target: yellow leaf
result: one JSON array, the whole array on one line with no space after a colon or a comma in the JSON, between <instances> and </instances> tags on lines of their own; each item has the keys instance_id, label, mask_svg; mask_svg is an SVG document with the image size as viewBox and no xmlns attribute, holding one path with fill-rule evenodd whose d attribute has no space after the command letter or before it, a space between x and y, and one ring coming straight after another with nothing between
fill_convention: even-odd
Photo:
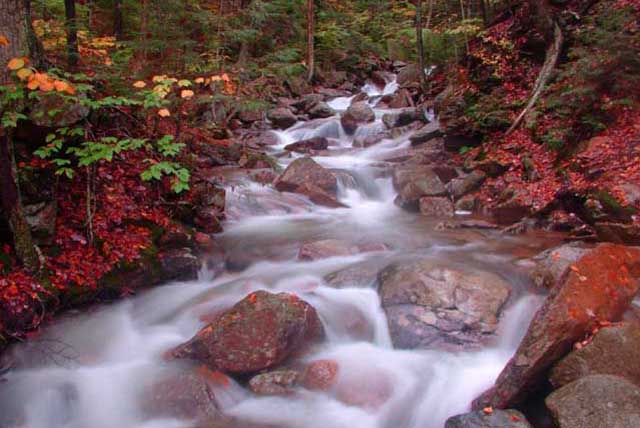
<instances>
[{"instance_id":1,"label":"yellow leaf","mask_svg":"<svg viewBox=\"0 0 640 428\"><path fill-rule=\"evenodd\" d=\"M171 114L168 109L164 108L158 111L158 115L162 117L169 117Z\"/></svg>"},{"instance_id":2,"label":"yellow leaf","mask_svg":"<svg viewBox=\"0 0 640 428\"><path fill-rule=\"evenodd\" d=\"M146 83L143 81L137 81L132 85L136 88L142 88L146 87Z\"/></svg>"},{"instance_id":3,"label":"yellow leaf","mask_svg":"<svg viewBox=\"0 0 640 428\"><path fill-rule=\"evenodd\" d=\"M24 58L12 58L8 63L7 68L14 71L22 68L25 66L25 62Z\"/></svg>"},{"instance_id":4,"label":"yellow leaf","mask_svg":"<svg viewBox=\"0 0 640 428\"><path fill-rule=\"evenodd\" d=\"M222 80L229 83L230 79L227 73L223 73L221 77Z\"/></svg>"},{"instance_id":5,"label":"yellow leaf","mask_svg":"<svg viewBox=\"0 0 640 428\"><path fill-rule=\"evenodd\" d=\"M199 84L203 84L205 81L205 79L201 77L199 77L195 79L195 83Z\"/></svg>"},{"instance_id":6,"label":"yellow leaf","mask_svg":"<svg viewBox=\"0 0 640 428\"><path fill-rule=\"evenodd\" d=\"M70 84L67 84L67 86L64 92L65 92L69 95L75 95L76 91L74 86Z\"/></svg>"},{"instance_id":7,"label":"yellow leaf","mask_svg":"<svg viewBox=\"0 0 640 428\"><path fill-rule=\"evenodd\" d=\"M17 71L17 77L22 81L24 81L28 79L33 73L33 72L31 69L27 68L23 68Z\"/></svg>"},{"instance_id":8,"label":"yellow leaf","mask_svg":"<svg viewBox=\"0 0 640 428\"><path fill-rule=\"evenodd\" d=\"M186 99L188 99L194 96L194 91L190 90L182 90L181 93L181 98Z\"/></svg>"},{"instance_id":9,"label":"yellow leaf","mask_svg":"<svg viewBox=\"0 0 640 428\"><path fill-rule=\"evenodd\" d=\"M5 36L1 35L0 36L0 46L4 46L5 47L10 45L9 41Z\"/></svg>"},{"instance_id":10,"label":"yellow leaf","mask_svg":"<svg viewBox=\"0 0 640 428\"><path fill-rule=\"evenodd\" d=\"M153 76L152 81L155 83L161 82L162 81L166 79L167 79L167 75L155 75L157 76Z\"/></svg>"},{"instance_id":11,"label":"yellow leaf","mask_svg":"<svg viewBox=\"0 0 640 428\"><path fill-rule=\"evenodd\" d=\"M211 76L211 81L214 82L220 81L223 79L219 76Z\"/></svg>"},{"instance_id":12,"label":"yellow leaf","mask_svg":"<svg viewBox=\"0 0 640 428\"><path fill-rule=\"evenodd\" d=\"M178 82L178 86L181 87L188 87L192 85L192 84L189 80L183 79L179 81Z\"/></svg>"}]
</instances>

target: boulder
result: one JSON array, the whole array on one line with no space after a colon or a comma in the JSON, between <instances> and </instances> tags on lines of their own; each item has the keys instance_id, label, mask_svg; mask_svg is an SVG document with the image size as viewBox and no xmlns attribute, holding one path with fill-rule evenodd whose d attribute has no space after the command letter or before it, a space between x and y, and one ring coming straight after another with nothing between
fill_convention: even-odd
<instances>
[{"instance_id":1,"label":"boulder","mask_svg":"<svg viewBox=\"0 0 640 428\"><path fill-rule=\"evenodd\" d=\"M490 412L480 411L471 412L454 416L448 419L445 424L445 428L534 428L528 422L523 414L516 410L503 410L495 409Z\"/></svg>"},{"instance_id":2,"label":"boulder","mask_svg":"<svg viewBox=\"0 0 640 428\"><path fill-rule=\"evenodd\" d=\"M640 361L638 354L640 350L640 326L634 323L622 323L624 324L610 326L600 329L586 346L576 349L555 365L550 374L549 379L556 389L589 375L604 374L620 376L640 387Z\"/></svg>"},{"instance_id":3,"label":"boulder","mask_svg":"<svg viewBox=\"0 0 640 428\"><path fill-rule=\"evenodd\" d=\"M509 362L496 381L494 387L486 392L473 403L476 410L490 405L495 408L509 408L523 402L531 392L537 390L551 366L571 351L574 343L581 340L601 322L610 322L619 320L628 308L640 285L640 249L611 244L601 244L581 257L563 276L557 285L553 288L542 306L535 315L525 335L514 356Z\"/></svg>"},{"instance_id":4,"label":"boulder","mask_svg":"<svg viewBox=\"0 0 640 428\"><path fill-rule=\"evenodd\" d=\"M246 123L251 123L265 120L265 111L258 109L253 110L243 110L238 113L238 117L241 122Z\"/></svg>"},{"instance_id":5,"label":"boulder","mask_svg":"<svg viewBox=\"0 0 640 428\"><path fill-rule=\"evenodd\" d=\"M388 73L381 71L377 70L372 73L370 78L373 83L380 89L384 89L387 83L387 79Z\"/></svg>"},{"instance_id":6,"label":"boulder","mask_svg":"<svg viewBox=\"0 0 640 428\"><path fill-rule=\"evenodd\" d=\"M464 177L456 178L447 183L446 187L447 191L452 198L456 200L478 189L486 179L486 174L480 170L474 171Z\"/></svg>"},{"instance_id":7,"label":"boulder","mask_svg":"<svg viewBox=\"0 0 640 428\"><path fill-rule=\"evenodd\" d=\"M452 134L446 134L444 137L444 146L447 151L454 152L458 152L464 148L470 148L479 146L482 142L480 138L473 136L462 135Z\"/></svg>"},{"instance_id":8,"label":"boulder","mask_svg":"<svg viewBox=\"0 0 640 428\"><path fill-rule=\"evenodd\" d=\"M254 394L263 395L288 395L293 393L293 389L296 385L300 377L300 373L297 371L289 369L279 369L277 370L271 371L254 376L249 382L249 387Z\"/></svg>"},{"instance_id":9,"label":"boulder","mask_svg":"<svg viewBox=\"0 0 640 428\"><path fill-rule=\"evenodd\" d=\"M367 261L352 265L348 267L326 275L324 279L327 285L337 288L352 287L365 287L374 283L380 268L377 260L373 260L373 262Z\"/></svg>"},{"instance_id":10,"label":"boulder","mask_svg":"<svg viewBox=\"0 0 640 428\"><path fill-rule=\"evenodd\" d=\"M163 279L167 281L176 280L182 280L184 281L197 279L200 263L199 259L192 253L191 248L174 248L163 251L158 254L158 257Z\"/></svg>"},{"instance_id":11,"label":"boulder","mask_svg":"<svg viewBox=\"0 0 640 428\"><path fill-rule=\"evenodd\" d=\"M397 112L387 113L382 116L382 120L385 126L389 129L400 127L404 126L417 121L426 121L424 114L420 111L412 108L408 108Z\"/></svg>"},{"instance_id":12,"label":"boulder","mask_svg":"<svg viewBox=\"0 0 640 428\"><path fill-rule=\"evenodd\" d=\"M510 294L511 286L501 278L493 273L443 265L430 259L425 259L414 262L393 263L378 274L379 292L383 309L387 315L391 336L395 346L402 349L425 348L440 348L461 350L479 343L497 329L499 315Z\"/></svg>"},{"instance_id":13,"label":"boulder","mask_svg":"<svg viewBox=\"0 0 640 428\"><path fill-rule=\"evenodd\" d=\"M631 224L608 222L596 222L594 226L599 240L625 244L630 245L640 245L640 225L637 223L629 223Z\"/></svg>"},{"instance_id":14,"label":"boulder","mask_svg":"<svg viewBox=\"0 0 640 428\"><path fill-rule=\"evenodd\" d=\"M38 97L29 114L29 118L35 125L48 128L57 128L68 127L73 125L88 117L90 109L78 101L71 98L67 99L60 94L52 92L45 94L45 96Z\"/></svg>"},{"instance_id":15,"label":"boulder","mask_svg":"<svg viewBox=\"0 0 640 428\"><path fill-rule=\"evenodd\" d=\"M260 290L250 294L197 333L190 341L175 348L170 354L175 358L187 358L202 362L212 369L235 375L251 374L277 366L295 353L302 351L307 346L323 338L324 332L322 324L314 308L294 295L285 293L275 294Z\"/></svg>"},{"instance_id":16,"label":"boulder","mask_svg":"<svg viewBox=\"0 0 640 428\"><path fill-rule=\"evenodd\" d=\"M454 208L453 204L450 199L443 197L422 197L419 201L419 209L421 214L428 217L454 217Z\"/></svg>"},{"instance_id":17,"label":"boulder","mask_svg":"<svg viewBox=\"0 0 640 428\"><path fill-rule=\"evenodd\" d=\"M367 103L363 102L359 102L351 105L341 117L341 124L347 134L352 134L355 132L359 125L372 122L375 120L375 113Z\"/></svg>"},{"instance_id":18,"label":"boulder","mask_svg":"<svg viewBox=\"0 0 640 428\"><path fill-rule=\"evenodd\" d=\"M290 151L301 153L310 153L314 151L323 150L327 149L329 144L327 139L323 137L314 137L309 139L296 142L288 145L284 147L285 150Z\"/></svg>"},{"instance_id":19,"label":"boulder","mask_svg":"<svg viewBox=\"0 0 640 428\"><path fill-rule=\"evenodd\" d=\"M390 98L387 103L389 108L394 109L400 108L413 107L414 103L411 95L409 91L405 89L400 89L394 94Z\"/></svg>"},{"instance_id":20,"label":"boulder","mask_svg":"<svg viewBox=\"0 0 640 428\"><path fill-rule=\"evenodd\" d=\"M418 87L421 79L420 70L419 66L416 64L409 64L399 70L397 76L396 80L398 84L401 88L412 87Z\"/></svg>"},{"instance_id":21,"label":"boulder","mask_svg":"<svg viewBox=\"0 0 640 428\"><path fill-rule=\"evenodd\" d=\"M412 146L416 146L427 142L435 138L438 138L442 136L439 123L435 121L424 126L409 137Z\"/></svg>"},{"instance_id":22,"label":"boulder","mask_svg":"<svg viewBox=\"0 0 640 428\"><path fill-rule=\"evenodd\" d=\"M321 101L312 106L308 111L308 114L311 119L324 118L328 118L337 114L326 102Z\"/></svg>"},{"instance_id":23,"label":"boulder","mask_svg":"<svg viewBox=\"0 0 640 428\"><path fill-rule=\"evenodd\" d=\"M546 398L545 402L551 413L558 428L636 428L640 426L640 387L622 378L609 375L592 375L573 382L555 391Z\"/></svg>"},{"instance_id":24,"label":"boulder","mask_svg":"<svg viewBox=\"0 0 640 428\"><path fill-rule=\"evenodd\" d=\"M299 193L307 196L315 203L332 207L337 207L344 206L337 201L337 179L335 175L315 162L311 157L304 157L293 161L285 170L281 175L276 178L273 184L278 191L285 192Z\"/></svg>"},{"instance_id":25,"label":"boulder","mask_svg":"<svg viewBox=\"0 0 640 428\"><path fill-rule=\"evenodd\" d=\"M299 111L304 112L308 112L311 108L319 103L324 101L324 96L321 94L314 93L310 94L306 94L299 99L291 103L291 106Z\"/></svg>"},{"instance_id":26,"label":"boulder","mask_svg":"<svg viewBox=\"0 0 640 428\"><path fill-rule=\"evenodd\" d=\"M272 122L274 127L281 129L285 129L290 127L294 125L297 121L296 117L290 109L282 107L270 110L267 114L267 118Z\"/></svg>"},{"instance_id":27,"label":"boulder","mask_svg":"<svg viewBox=\"0 0 640 428\"><path fill-rule=\"evenodd\" d=\"M536 265L531 275L536 285L540 287L551 288L557 283L567 269L572 265L590 249L582 242L572 242L557 247L546 250L532 258Z\"/></svg>"},{"instance_id":28,"label":"boulder","mask_svg":"<svg viewBox=\"0 0 640 428\"><path fill-rule=\"evenodd\" d=\"M385 251L389 248L385 245L376 243L360 245L354 245L348 242L336 239L327 239L303 244L298 253L298 259L303 260L310 261L339 256L346 256L365 252L380 251Z\"/></svg>"},{"instance_id":29,"label":"boulder","mask_svg":"<svg viewBox=\"0 0 640 428\"><path fill-rule=\"evenodd\" d=\"M420 198L430 196L442 196L446 195L446 188L435 171L431 168L418 165L405 165L395 169L393 176L393 184L398 194L396 202L400 207L411 209L418 209L419 202Z\"/></svg>"},{"instance_id":30,"label":"boulder","mask_svg":"<svg viewBox=\"0 0 640 428\"><path fill-rule=\"evenodd\" d=\"M24 210L26 220L34 236L39 239L46 239L52 237L55 233L57 214L57 205L55 201L43 201L32 204L25 204L23 208Z\"/></svg>"}]
</instances>

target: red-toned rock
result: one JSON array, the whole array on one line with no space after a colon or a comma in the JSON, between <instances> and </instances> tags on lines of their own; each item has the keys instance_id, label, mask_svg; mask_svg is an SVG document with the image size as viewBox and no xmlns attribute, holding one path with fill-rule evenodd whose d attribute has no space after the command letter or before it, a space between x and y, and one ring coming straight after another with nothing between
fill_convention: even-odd
<instances>
[{"instance_id":1,"label":"red-toned rock","mask_svg":"<svg viewBox=\"0 0 640 428\"><path fill-rule=\"evenodd\" d=\"M581 340L601 322L620 320L640 288L640 249L611 244L601 244L581 257L564 275L548 296L544 304L535 315L524 338L514 356L499 376L493 388L486 392L473 403L476 410L489 405L498 408L508 408L520 403L533 391L537 388L551 366L557 361L569 353L574 343Z\"/></svg>"},{"instance_id":2,"label":"red-toned rock","mask_svg":"<svg viewBox=\"0 0 640 428\"><path fill-rule=\"evenodd\" d=\"M208 365L211 369L233 374L250 374L276 366L298 351L302 350L308 345L323 338L324 332L321 322L314 308L294 295L285 293L273 294L262 290L250 294L196 334L190 341L174 349L170 354L176 358L187 358L200 361Z\"/></svg>"},{"instance_id":3,"label":"red-toned rock","mask_svg":"<svg viewBox=\"0 0 640 428\"><path fill-rule=\"evenodd\" d=\"M301 384L306 388L313 390L328 390L334 386L336 382L339 370L339 367L337 362L333 360L317 360L308 364L302 376Z\"/></svg>"},{"instance_id":4,"label":"red-toned rock","mask_svg":"<svg viewBox=\"0 0 640 428\"><path fill-rule=\"evenodd\" d=\"M424 197L419 199L419 209L421 214L428 217L454 217L454 206L450 199L446 197Z\"/></svg>"},{"instance_id":5,"label":"red-toned rock","mask_svg":"<svg viewBox=\"0 0 640 428\"><path fill-rule=\"evenodd\" d=\"M277 191L297 193L305 195L314 203L331 207L344 207L337 199L337 179L335 175L315 162L311 157L305 157L297 159L290 164L281 175L276 178L273 184Z\"/></svg>"},{"instance_id":6,"label":"red-toned rock","mask_svg":"<svg viewBox=\"0 0 640 428\"><path fill-rule=\"evenodd\" d=\"M295 370L285 369L279 369L254 376L250 381L249 384L250 389L256 394L261 395L287 395L292 394L301 374Z\"/></svg>"}]
</instances>

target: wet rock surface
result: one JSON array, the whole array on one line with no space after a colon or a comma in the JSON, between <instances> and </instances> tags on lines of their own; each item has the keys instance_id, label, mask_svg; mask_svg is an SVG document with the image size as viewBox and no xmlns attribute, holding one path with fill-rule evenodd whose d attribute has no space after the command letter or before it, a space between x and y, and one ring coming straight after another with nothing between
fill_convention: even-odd
<instances>
[{"instance_id":1,"label":"wet rock surface","mask_svg":"<svg viewBox=\"0 0 640 428\"><path fill-rule=\"evenodd\" d=\"M349 134L353 134L360 125L372 122L375 120L375 114L371 107L366 102L359 102L351 105L341 117L341 123L345 131Z\"/></svg>"},{"instance_id":2,"label":"wet rock surface","mask_svg":"<svg viewBox=\"0 0 640 428\"><path fill-rule=\"evenodd\" d=\"M171 351L171 355L176 358L186 358L201 361L213 370L218 370L233 374L249 374L276 366L294 353L300 351L306 346L323 338L323 326L314 308L294 295L284 293L273 294L263 290L252 293L199 332L188 342Z\"/></svg>"},{"instance_id":3,"label":"wet rock surface","mask_svg":"<svg viewBox=\"0 0 640 428\"><path fill-rule=\"evenodd\" d=\"M555 391L547 397L545 401L559 428L634 428L640 426L640 387L620 377L608 375L592 375L573 382Z\"/></svg>"},{"instance_id":4,"label":"wet rock surface","mask_svg":"<svg viewBox=\"0 0 640 428\"><path fill-rule=\"evenodd\" d=\"M405 165L395 169L393 177L393 184L398 193L396 203L404 208L413 209L418 209L419 199L423 197L445 196L446 190L435 169L418 165Z\"/></svg>"},{"instance_id":5,"label":"wet rock surface","mask_svg":"<svg viewBox=\"0 0 640 428\"><path fill-rule=\"evenodd\" d=\"M640 326L634 323L626 323L618 325L610 326L600 329L586 346L573 351L554 366L550 373L549 379L554 387L558 388L589 375L602 374L614 375L624 378L640 387L640 360L637 355L640 350Z\"/></svg>"},{"instance_id":6,"label":"wet rock surface","mask_svg":"<svg viewBox=\"0 0 640 428\"><path fill-rule=\"evenodd\" d=\"M508 298L511 290L510 285L496 275L488 272L474 271L443 265L428 259L418 261L393 264L378 274L379 292L383 308L387 316L392 339L396 347L406 349L423 348L432 349L436 348L461 349L478 344L487 336L495 332L501 310Z\"/></svg>"},{"instance_id":7,"label":"wet rock surface","mask_svg":"<svg viewBox=\"0 0 640 428\"><path fill-rule=\"evenodd\" d=\"M328 170L322 167L309 157L297 159L290 164L281 175L276 178L273 184L276 189L283 192L290 192L302 194L309 197L312 202L332 207L339 207L343 205L337 199L337 179L335 175Z\"/></svg>"},{"instance_id":8,"label":"wet rock surface","mask_svg":"<svg viewBox=\"0 0 640 428\"><path fill-rule=\"evenodd\" d=\"M509 362L496 381L495 386L480 397L474 403L474 408L479 409L488 405L498 408L507 408L520 403L532 392L538 388L549 368L570 351L574 343L580 340L601 322L616 321L620 319L637 293L640 285L640 249L610 244L601 244L580 258L575 264L573 269L567 271L557 286L552 289L544 304L536 314L515 355Z\"/></svg>"},{"instance_id":9,"label":"wet rock surface","mask_svg":"<svg viewBox=\"0 0 640 428\"><path fill-rule=\"evenodd\" d=\"M476 411L451 417L446 421L445 428L533 428L522 413L516 410L505 410L493 409L489 412L481 411Z\"/></svg>"}]
</instances>

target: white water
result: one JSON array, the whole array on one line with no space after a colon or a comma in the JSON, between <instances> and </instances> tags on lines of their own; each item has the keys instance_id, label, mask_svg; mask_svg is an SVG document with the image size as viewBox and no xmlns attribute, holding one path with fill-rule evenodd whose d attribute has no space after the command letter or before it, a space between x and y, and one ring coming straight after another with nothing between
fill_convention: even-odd
<instances>
[{"instance_id":1,"label":"white water","mask_svg":"<svg viewBox=\"0 0 640 428\"><path fill-rule=\"evenodd\" d=\"M327 341L303 360L332 359L339 363L338 383L332 392L314 392L302 389L290 397L257 397L237 383L216 390L218 400L225 413L255 424L290 428L442 428L447 417L467 410L472 399L490 386L515 349L541 298L527 293L514 250L530 245L522 240L472 232L434 232L433 224L417 215L404 212L393 204L395 193L385 170L385 159L409 146L407 136L382 142L367 149L337 152L351 146L352 138L345 135L336 118L300 124L278 134L281 144L273 149L277 152L286 144L316 135L333 138L335 153L315 158L324 166L347 171L354 180L341 181L339 197L350 208L332 209L315 206L300 195L282 194L247 180L227 190L230 219L219 239L229 256L246 260L247 268L238 273L224 273L213 279L204 271L200 281L169 284L149 291L136 298L66 318L49 327L40 338L17 347L14 355L20 367L8 373L0 384L0 426L36 428L167 428L189 426L188 421L158 419L141 411L148 385L177 366L163 361L162 354L192 337L205 323L200 317L229 307L255 289L294 292L317 308L327 331ZM381 269L391 261L417 255L498 272L514 285L513 297L501 319L499 334L483 350L455 353L432 350L394 350L374 285L332 288L322 279L328 274L355 265L370 263ZM297 261L296 255L301 242L328 238L386 243L392 250L306 262ZM344 390L356 395L373 396L377 405L359 405L344 399ZM392 81L383 91L368 85L363 89L372 97L394 92L398 86ZM333 100L331 105L339 110L346 108L349 98ZM381 125L379 120L367 128L375 129ZM294 158L283 158L283 166Z\"/></svg>"}]
</instances>

